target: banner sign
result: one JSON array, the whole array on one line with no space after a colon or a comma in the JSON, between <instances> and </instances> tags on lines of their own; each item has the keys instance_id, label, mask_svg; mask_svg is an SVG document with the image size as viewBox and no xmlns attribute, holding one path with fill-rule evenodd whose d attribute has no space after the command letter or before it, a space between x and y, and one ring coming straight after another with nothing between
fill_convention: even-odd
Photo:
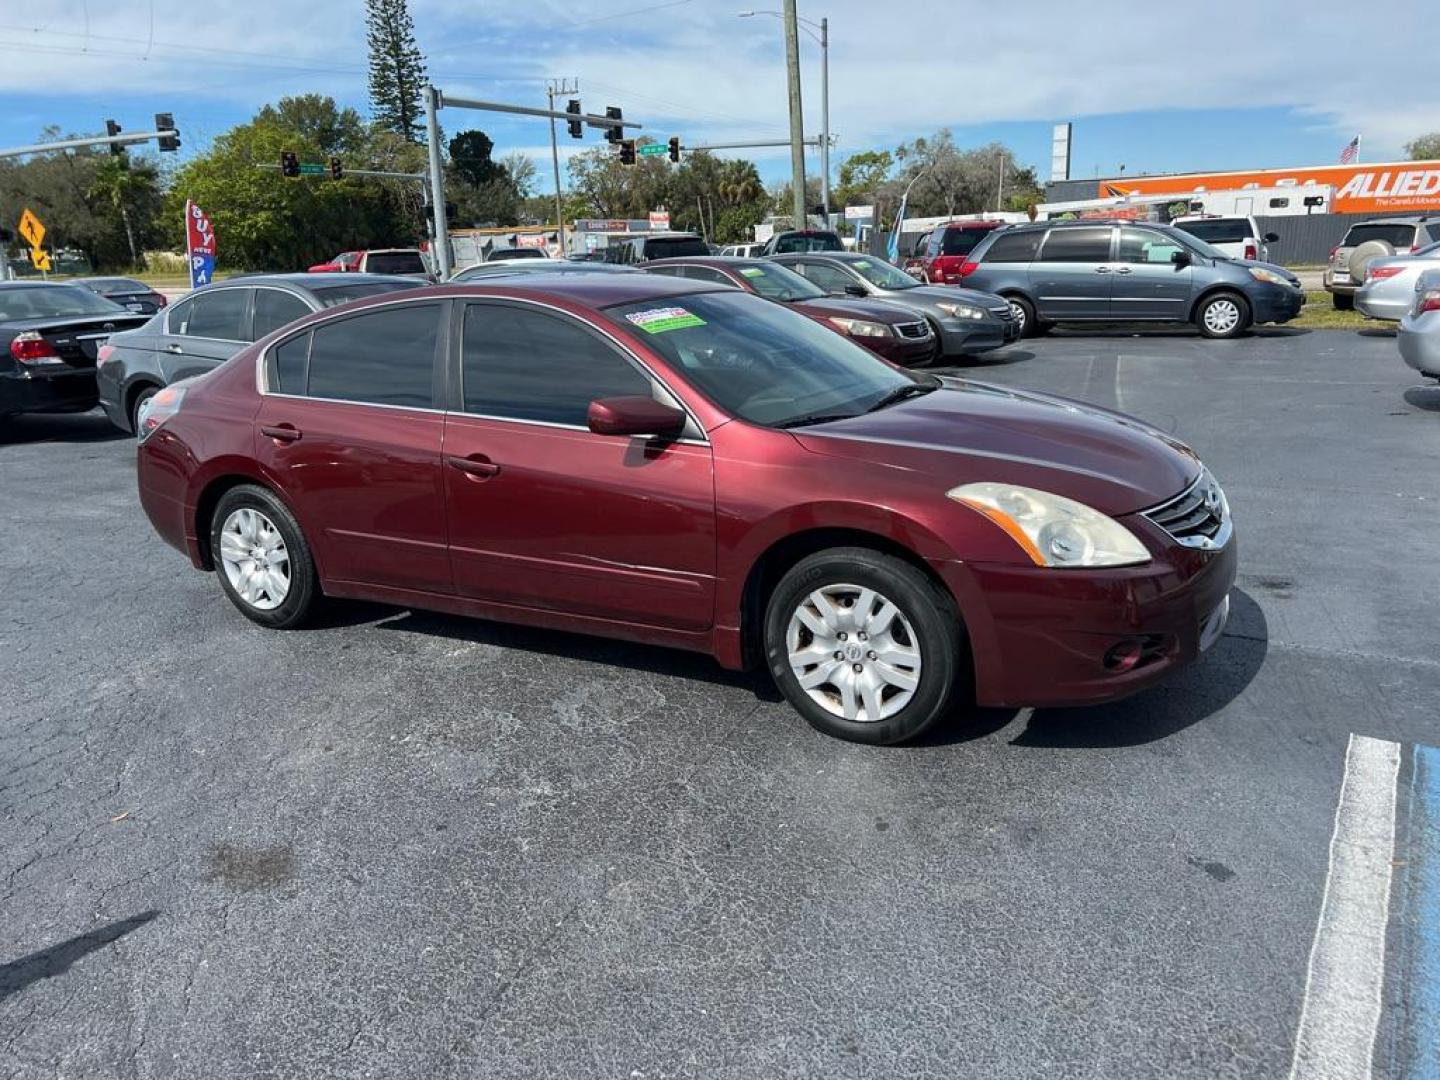
<instances>
[{"instance_id":1,"label":"banner sign","mask_svg":"<svg viewBox=\"0 0 1440 1080\"><path fill-rule=\"evenodd\" d=\"M516 240L517 246L523 248L542 248L546 246L547 240L545 234L534 234L532 235L517 235Z\"/></svg>"},{"instance_id":2,"label":"banner sign","mask_svg":"<svg viewBox=\"0 0 1440 1080\"><path fill-rule=\"evenodd\" d=\"M670 214L668 210L662 210L660 211L650 211L648 218L649 225L652 230L668 230L670 227Z\"/></svg>"},{"instance_id":3,"label":"banner sign","mask_svg":"<svg viewBox=\"0 0 1440 1080\"><path fill-rule=\"evenodd\" d=\"M1097 194L1102 198L1144 195L1186 194L1198 190L1213 192L1258 188L1293 187L1302 195L1307 187L1328 186L1334 189L1330 210L1337 213L1440 210L1440 159L1394 163L1354 164L1207 174L1195 173L1148 177L1128 177L1099 182Z\"/></svg>"},{"instance_id":4,"label":"banner sign","mask_svg":"<svg viewBox=\"0 0 1440 1080\"><path fill-rule=\"evenodd\" d=\"M847 206L845 209L845 218L850 221L874 219L874 204L865 205Z\"/></svg>"},{"instance_id":5,"label":"banner sign","mask_svg":"<svg viewBox=\"0 0 1440 1080\"><path fill-rule=\"evenodd\" d=\"M192 289L208 284L213 280L216 257L216 237L210 219L204 211L188 199L185 207L187 254Z\"/></svg>"}]
</instances>

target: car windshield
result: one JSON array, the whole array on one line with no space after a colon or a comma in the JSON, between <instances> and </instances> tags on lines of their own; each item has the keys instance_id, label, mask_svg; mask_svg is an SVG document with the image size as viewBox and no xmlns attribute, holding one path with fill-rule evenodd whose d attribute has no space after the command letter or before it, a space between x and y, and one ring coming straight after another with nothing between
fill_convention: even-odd
<instances>
[{"instance_id":1,"label":"car windshield","mask_svg":"<svg viewBox=\"0 0 1440 1080\"><path fill-rule=\"evenodd\" d=\"M366 268L369 272L376 273L421 274L425 273L425 267L419 252L390 252L386 253L373 253L369 256Z\"/></svg>"},{"instance_id":2,"label":"car windshield","mask_svg":"<svg viewBox=\"0 0 1440 1080\"><path fill-rule=\"evenodd\" d=\"M738 267L737 271L756 293L769 299L785 302L820 299L826 295L824 291L800 275L778 264L750 265Z\"/></svg>"},{"instance_id":3,"label":"car windshield","mask_svg":"<svg viewBox=\"0 0 1440 1080\"><path fill-rule=\"evenodd\" d=\"M849 339L796 312L743 292L729 290L658 298L610 307L605 312L616 324L644 339L696 388L728 413L757 424L783 428L861 414L906 386L925 386L935 381L900 372Z\"/></svg>"},{"instance_id":4,"label":"car windshield","mask_svg":"<svg viewBox=\"0 0 1440 1080\"><path fill-rule=\"evenodd\" d=\"M324 307L332 307L365 297L420 287L424 283L417 281L412 283L402 282L354 283L321 287L311 287L310 291L316 296Z\"/></svg>"},{"instance_id":5,"label":"car windshield","mask_svg":"<svg viewBox=\"0 0 1440 1080\"><path fill-rule=\"evenodd\" d=\"M1399 223L1368 223L1354 226L1348 232L1341 246L1348 247L1355 247L1370 241L1380 241L1385 242L1395 249L1408 249L1415 242L1415 225Z\"/></svg>"},{"instance_id":6,"label":"car windshield","mask_svg":"<svg viewBox=\"0 0 1440 1080\"><path fill-rule=\"evenodd\" d=\"M1208 243L1238 243L1255 236L1246 218L1216 218L1199 220L1175 222L1174 226Z\"/></svg>"},{"instance_id":7,"label":"car windshield","mask_svg":"<svg viewBox=\"0 0 1440 1080\"><path fill-rule=\"evenodd\" d=\"M97 278L90 279L84 283L88 288L103 295L141 293L150 291L148 286L136 280L124 278Z\"/></svg>"},{"instance_id":8,"label":"car windshield","mask_svg":"<svg viewBox=\"0 0 1440 1080\"><path fill-rule=\"evenodd\" d=\"M705 242L697 237L681 237L647 239L644 243L644 259L651 260L678 257L709 256L710 252Z\"/></svg>"},{"instance_id":9,"label":"car windshield","mask_svg":"<svg viewBox=\"0 0 1440 1080\"><path fill-rule=\"evenodd\" d=\"M890 264L877 258L863 258L847 261L845 265L879 288L891 290L902 290L919 286L921 282Z\"/></svg>"},{"instance_id":10,"label":"car windshield","mask_svg":"<svg viewBox=\"0 0 1440 1080\"><path fill-rule=\"evenodd\" d=\"M777 238L774 250L775 254L786 253L825 251L844 251L843 245L838 236L832 233L803 234L783 235Z\"/></svg>"},{"instance_id":11,"label":"car windshield","mask_svg":"<svg viewBox=\"0 0 1440 1080\"><path fill-rule=\"evenodd\" d=\"M0 321L24 320L76 316L130 314L124 308L83 287L66 285L28 286L0 289Z\"/></svg>"}]
</instances>

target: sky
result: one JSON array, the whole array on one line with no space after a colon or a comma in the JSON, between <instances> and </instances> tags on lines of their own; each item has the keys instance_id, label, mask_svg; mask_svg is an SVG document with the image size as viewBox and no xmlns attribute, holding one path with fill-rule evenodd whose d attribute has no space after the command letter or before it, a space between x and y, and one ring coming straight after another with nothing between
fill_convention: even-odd
<instances>
[{"instance_id":1,"label":"sky","mask_svg":"<svg viewBox=\"0 0 1440 1080\"><path fill-rule=\"evenodd\" d=\"M1148 9L1100 0L1012 0L1007 6L968 0L801 0L802 19L829 18L832 170L850 153L898 144L949 126L961 147L1002 140L1047 180L1052 124L1074 122L1072 176L1315 165L1333 161L1353 135L1362 134L1362 161L1395 160L1411 137L1440 127L1440 80L1421 78L1440 46L1432 0L1384 0L1386 26L1405 27L1403 48L1386 47L1379 65L1357 58L1355 0L1244 0ZM30 144L51 124L68 133L100 132L107 117L131 131L148 129L155 111L172 111L182 132L181 161L265 104L286 95L320 91L367 113L364 0L0 0L0 147ZM784 139L788 130L782 23L768 14L739 18L745 0L409 0L433 82L452 95L544 106L547 78L577 78L586 111L617 105L660 141L677 134L687 143ZM440 120L448 133L478 126L494 138L497 157L516 150L532 154L549 177L549 130L544 120L445 109ZM820 130L820 48L801 30L806 136ZM788 149L747 150L767 182L789 177ZM600 144L599 130L573 141L560 131L563 155Z\"/></svg>"}]
</instances>

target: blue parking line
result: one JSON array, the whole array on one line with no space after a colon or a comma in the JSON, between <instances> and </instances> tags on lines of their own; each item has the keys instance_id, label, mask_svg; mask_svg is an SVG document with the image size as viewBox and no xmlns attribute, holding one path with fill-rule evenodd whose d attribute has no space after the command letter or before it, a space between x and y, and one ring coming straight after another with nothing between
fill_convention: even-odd
<instances>
[{"instance_id":1,"label":"blue parking line","mask_svg":"<svg viewBox=\"0 0 1440 1080\"><path fill-rule=\"evenodd\" d=\"M1406 860L1411 882L1408 925L1413 934L1408 1041L1410 1045L1404 1076L1413 1080L1436 1080L1440 1075L1440 748L1416 745L1414 749L1407 851L1398 854Z\"/></svg>"}]
</instances>

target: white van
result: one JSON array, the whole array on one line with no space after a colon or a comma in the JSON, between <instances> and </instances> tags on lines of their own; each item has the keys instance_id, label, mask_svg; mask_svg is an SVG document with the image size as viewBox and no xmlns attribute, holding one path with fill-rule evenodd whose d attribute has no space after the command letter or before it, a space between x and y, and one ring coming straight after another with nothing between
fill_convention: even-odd
<instances>
[{"instance_id":1,"label":"white van","mask_svg":"<svg viewBox=\"0 0 1440 1080\"><path fill-rule=\"evenodd\" d=\"M759 257L764 247L764 243L747 243L722 246L720 253L723 256L750 257Z\"/></svg>"},{"instance_id":2,"label":"white van","mask_svg":"<svg viewBox=\"0 0 1440 1080\"><path fill-rule=\"evenodd\" d=\"M1268 262L1268 244L1278 241L1280 236L1272 232L1262 235L1253 216L1243 215L1224 216L1220 215L1200 214L1173 218L1171 224L1218 249L1230 258L1264 262Z\"/></svg>"}]
</instances>

